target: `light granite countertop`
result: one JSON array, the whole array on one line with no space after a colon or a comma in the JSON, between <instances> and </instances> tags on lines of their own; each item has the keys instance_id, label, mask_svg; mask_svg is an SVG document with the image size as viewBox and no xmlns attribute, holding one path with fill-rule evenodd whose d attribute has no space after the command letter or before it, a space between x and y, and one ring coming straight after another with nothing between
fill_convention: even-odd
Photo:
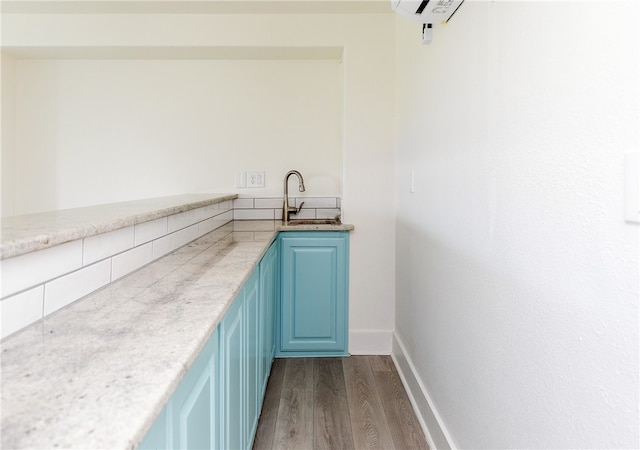
<instances>
[{"instance_id":1,"label":"light granite countertop","mask_svg":"<svg viewBox=\"0 0 640 450\"><path fill-rule=\"evenodd\" d=\"M94 448L127 449L136 448L219 323L247 278L279 231L300 230L353 230L351 225L319 225L283 227L280 221L242 221L229 223L131 274L49 316L0 343L2 376L1 395L1 448Z\"/></svg>"},{"instance_id":2,"label":"light granite countertop","mask_svg":"<svg viewBox=\"0 0 640 450\"><path fill-rule=\"evenodd\" d=\"M276 235L261 232L262 241L234 240L233 222L214 231L29 327L1 342L2 366L1 400L2 448L106 448L113 449L136 448L231 304L233 299Z\"/></svg>"},{"instance_id":3,"label":"light granite countertop","mask_svg":"<svg viewBox=\"0 0 640 450\"><path fill-rule=\"evenodd\" d=\"M193 209L237 198L237 194L185 194L180 195L70 209L33 214L5 217L1 218L0 260L39 250L74 240L118 229Z\"/></svg>"}]
</instances>

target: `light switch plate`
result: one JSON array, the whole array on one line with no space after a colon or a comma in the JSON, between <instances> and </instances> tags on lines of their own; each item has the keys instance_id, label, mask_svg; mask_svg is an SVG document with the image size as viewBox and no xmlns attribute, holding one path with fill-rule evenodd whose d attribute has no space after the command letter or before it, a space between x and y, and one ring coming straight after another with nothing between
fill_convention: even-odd
<instances>
[{"instance_id":1,"label":"light switch plate","mask_svg":"<svg viewBox=\"0 0 640 450\"><path fill-rule=\"evenodd\" d=\"M636 151L625 153L625 219L627 222L640 223L640 152Z\"/></svg>"},{"instance_id":2,"label":"light switch plate","mask_svg":"<svg viewBox=\"0 0 640 450\"><path fill-rule=\"evenodd\" d=\"M247 188L265 188L265 171L248 171L246 174L246 182Z\"/></svg>"}]
</instances>

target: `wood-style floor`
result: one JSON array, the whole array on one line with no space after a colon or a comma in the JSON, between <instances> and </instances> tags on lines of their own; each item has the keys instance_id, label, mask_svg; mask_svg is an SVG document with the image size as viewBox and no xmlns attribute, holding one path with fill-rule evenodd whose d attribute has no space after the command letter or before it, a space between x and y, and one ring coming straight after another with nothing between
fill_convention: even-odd
<instances>
[{"instance_id":1,"label":"wood-style floor","mask_svg":"<svg viewBox=\"0 0 640 450\"><path fill-rule=\"evenodd\" d=\"M425 438L391 358L387 356L353 356L342 358L302 358L276 359L273 365L253 446L253 450L276 449L336 449L429 449Z\"/></svg>"}]
</instances>

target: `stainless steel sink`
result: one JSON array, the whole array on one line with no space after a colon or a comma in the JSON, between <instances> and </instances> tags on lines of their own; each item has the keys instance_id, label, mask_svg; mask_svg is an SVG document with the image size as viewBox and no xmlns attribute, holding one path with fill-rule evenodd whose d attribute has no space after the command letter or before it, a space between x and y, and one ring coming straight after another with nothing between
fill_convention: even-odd
<instances>
[{"instance_id":1,"label":"stainless steel sink","mask_svg":"<svg viewBox=\"0 0 640 450\"><path fill-rule=\"evenodd\" d=\"M333 219L299 219L289 220L287 225L291 226L300 225L341 225L341 222L340 218L335 218Z\"/></svg>"}]
</instances>

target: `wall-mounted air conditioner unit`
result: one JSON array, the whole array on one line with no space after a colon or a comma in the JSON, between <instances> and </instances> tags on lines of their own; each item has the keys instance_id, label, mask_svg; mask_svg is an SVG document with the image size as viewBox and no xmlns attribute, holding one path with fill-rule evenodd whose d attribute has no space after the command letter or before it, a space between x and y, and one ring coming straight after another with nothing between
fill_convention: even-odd
<instances>
[{"instance_id":1,"label":"wall-mounted air conditioner unit","mask_svg":"<svg viewBox=\"0 0 640 450\"><path fill-rule=\"evenodd\" d=\"M426 44L430 43L432 39L432 28L434 24L447 23L462 4L464 0L391 0L393 10L397 13L401 15L423 24L423 34L422 41Z\"/></svg>"}]
</instances>

